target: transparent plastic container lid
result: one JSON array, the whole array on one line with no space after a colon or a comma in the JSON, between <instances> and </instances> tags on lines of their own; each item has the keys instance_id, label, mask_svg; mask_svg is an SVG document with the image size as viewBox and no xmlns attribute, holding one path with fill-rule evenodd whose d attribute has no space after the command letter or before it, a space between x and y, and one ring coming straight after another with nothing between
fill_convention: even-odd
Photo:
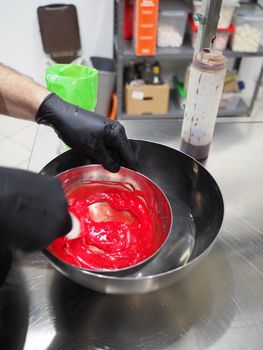
<instances>
[{"instance_id":1,"label":"transparent plastic container lid","mask_svg":"<svg viewBox=\"0 0 263 350\"><path fill-rule=\"evenodd\" d=\"M235 30L235 26L231 25L227 28L217 28L217 33L233 33ZM198 26L195 24L192 16L190 16L189 20L190 28L191 28L193 32L197 32L198 30Z\"/></svg>"},{"instance_id":2,"label":"transparent plastic container lid","mask_svg":"<svg viewBox=\"0 0 263 350\"><path fill-rule=\"evenodd\" d=\"M170 15L177 16L175 15L181 16L186 14L184 13L190 13L191 11L191 10L184 2L180 1L170 1L164 0L160 2L159 7L159 13L163 15L165 12L165 15L169 15L167 13L168 11Z\"/></svg>"},{"instance_id":3,"label":"transparent plastic container lid","mask_svg":"<svg viewBox=\"0 0 263 350\"><path fill-rule=\"evenodd\" d=\"M239 5L239 0L223 0L222 2L222 6L238 7ZM201 6L202 2L201 0L195 0L194 3L195 6Z\"/></svg>"},{"instance_id":4,"label":"transparent plastic container lid","mask_svg":"<svg viewBox=\"0 0 263 350\"><path fill-rule=\"evenodd\" d=\"M159 12L161 16L179 17L180 17L184 16L188 14L188 12L183 10L173 11L166 10L164 11L162 10Z\"/></svg>"},{"instance_id":5,"label":"transparent plastic container lid","mask_svg":"<svg viewBox=\"0 0 263 350\"><path fill-rule=\"evenodd\" d=\"M263 10L257 5L242 5L236 12L235 16L240 17L241 17L245 20L250 20L248 21L255 20L263 20Z\"/></svg>"}]
</instances>

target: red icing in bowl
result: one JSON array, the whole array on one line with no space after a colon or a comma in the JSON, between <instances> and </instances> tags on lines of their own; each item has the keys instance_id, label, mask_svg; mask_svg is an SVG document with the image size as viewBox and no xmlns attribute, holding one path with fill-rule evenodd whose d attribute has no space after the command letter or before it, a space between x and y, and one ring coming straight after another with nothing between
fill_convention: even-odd
<instances>
[{"instance_id":1,"label":"red icing in bowl","mask_svg":"<svg viewBox=\"0 0 263 350\"><path fill-rule=\"evenodd\" d=\"M65 237L58 237L48 248L49 251L62 260L76 266L93 270L111 270L124 268L138 263L150 257L161 245L165 238L161 234L161 221L159 216L147 201L143 193L136 190L130 183L124 183L106 181L96 182L92 181L79 185L66 194L69 205L69 211L75 215L80 222L82 236L73 240L69 240Z\"/></svg>"}]
</instances>

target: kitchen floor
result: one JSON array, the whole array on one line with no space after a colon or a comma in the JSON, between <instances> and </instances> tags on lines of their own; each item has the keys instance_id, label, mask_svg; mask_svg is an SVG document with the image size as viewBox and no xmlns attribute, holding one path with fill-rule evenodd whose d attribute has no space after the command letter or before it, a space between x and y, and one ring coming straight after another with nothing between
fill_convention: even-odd
<instances>
[{"instance_id":1,"label":"kitchen floor","mask_svg":"<svg viewBox=\"0 0 263 350\"><path fill-rule=\"evenodd\" d=\"M23 169L27 169L37 129L37 124L33 122L17 119L0 115L0 166L13 167Z\"/></svg>"},{"instance_id":2,"label":"kitchen floor","mask_svg":"<svg viewBox=\"0 0 263 350\"><path fill-rule=\"evenodd\" d=\"M15 167L13 168L27 169L29 164L33 146L34 142L37 132L37 124L33 122L12 118L0 115L0 166ZM263 101L259 101L256 103L253 114L251 118L254 121L258 120L262 120L263 116L262 109L263 111Z\"/></svg>"}]
</instances>

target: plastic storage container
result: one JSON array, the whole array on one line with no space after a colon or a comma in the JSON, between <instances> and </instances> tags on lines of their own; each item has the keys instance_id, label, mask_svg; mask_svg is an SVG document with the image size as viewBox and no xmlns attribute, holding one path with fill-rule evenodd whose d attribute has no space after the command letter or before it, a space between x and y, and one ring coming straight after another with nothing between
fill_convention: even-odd
<instances>
[{"instance_id":1,"label":"plastic storage container","mask_svg":"<svg viewBox=\"0 0 263 350\"><path fill-rule=\"evenodd\" d=\"M217 29L216 38L213 44L213 49L221 51L224 51L226 48L230 38L231 32L232 34L235 30L235 28L232 24L231 26L225 29ZM192 18L190 18L191 37L192 45L193 49L195 46L196 38L197 36L198 28L195 24Z\"/></svg>"},{"instance_id":2,"label":"plastic storage container","mask_svg":"<svg viewBox=\"0 0 263 350\"><path fill-rule=\"evenodd\" d=\"M157 47L179 47L182 45L185 33L187 20L189 9L183 3L179 2L166 2L160 3L157 39Z\"/></svg>"},{"instance_id":3,"label":"plastic storage container","mask_svg":"<svg viewBox=\"0 0 263 350\"><path fill-rule=\"evenodd\" d=\"M223 93L220 102L219 107L222 108L229 110L231 110L231 111L236 109L241 98L241 92L233 92L231 93Z\"/></svg>"},{"instance_id":4,"label":"plastic storage container","mask_svg":"<svg viewBox=\"0 0 263 350\"><path fill-rule=\"evenodd\" d=\"M220 16L218 24L218 28L223 29L224 29L228 28L231 24L233 16L235 10L239 5L239 0L223 0L221 9L220 14ZM201 1L194 1L194 13L199 13L201 9ZM195 22L196 26L199 22Z\"/></svg>"},{"instance_id":5,"label":"plastic storage container","mask_svg":"<svg viewBox=\"0 0 263 350\"><path fill-rule=\"evenodd\" d=\"M259 9L258 11L249 12L243 11L237 13L234 17L234 22L236 29L231 41L231 47L233 51L250 52L257 52L260 45L263 44L263 34L262 36L263 29L263 11Z\"/></svg>"}]
</instances>

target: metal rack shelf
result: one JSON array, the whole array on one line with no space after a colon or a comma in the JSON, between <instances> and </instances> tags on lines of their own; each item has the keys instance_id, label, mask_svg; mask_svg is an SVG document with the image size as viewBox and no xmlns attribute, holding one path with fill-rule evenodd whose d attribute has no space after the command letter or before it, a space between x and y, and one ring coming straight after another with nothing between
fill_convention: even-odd
<instances>
[{"instance_id":1,"label":"metal rack shelf","mask_svg":"<svg viewBox=\"0 0 263 350\"><path fill-rule=\"evenodd\" d=\"M184 45L178 48L158 48L156 56L152 56L149 58L156 59L173 59L171 60L179 59L177 60L183 59L187 59L191 60L193 56L194 51L190 43L186 41ZM131 40L123 40L122 46L122 50L119 50L118 40L116 35L115 40L115 50L122 56L125 61L133 59L142 60L147 57L136 56L134 50ZM259 50L255 53L249 52L234 52L229 49L224 50L224 55L230 58L255 57L263 57L263 46L260 46Z\"/></svg>"},{"instance_id":2,"label":"metal rack shelf","mask_svg":"<svg viewBox=\"0 0 263 350\"><path fill-rule=\"evenodd\" d=\"M149 56L145 57L141 56L136 56L133 46L132 41L122 39L122 35L124 26L123 20L124 0L115 0L116 5L117 25L117 30L114 41L115 55L117 62L117 85L118 107L118 119L124 120L136 118L137 119L178 119L183 117L183 110L175 106L170 100L170 107L168 113L165 115L152 115L130 116L124 112L123 103L123 98L124 84L123 73L125 65L128 61L132 59L137 61L141 61L145 59L172 60L191 60L194 52L190 43L190 38L186 38L184 45L179 48L158 48L156 56ZM261 70L256 82L254 91L249 106L241 99L236 109L232 110L226 109L219 109L218 117L238 117L246 115L249 116L253 109L259 90L263 75L263 64ZM257 57L263 57L263 46L260 46L259 50L255 53L249 52L234 52L227 48L224 53L227 57L232 58Z\"/></svg>"},{"instance_id":3,"label":"metal rack shelf","mask_svg":"<svg viewBox=\"0 0 263 350\"><path fill-rule=\"evenodd\" d=\"M133 116L123 113L119 115L119 120L129 120L134 119L139 120L143 120L150 119L148 120L161 119L181 119L183 116L183 109L176 106L175 105L174 103L170 102L170 107L168 113L164 115L139 115ZM247 115L249 114L249 108L245 102L241 99L240 100L236 108L232 110L223 108L220 108L218 113L218 117L237 117Z\"/></svg>"}]
</instances>

